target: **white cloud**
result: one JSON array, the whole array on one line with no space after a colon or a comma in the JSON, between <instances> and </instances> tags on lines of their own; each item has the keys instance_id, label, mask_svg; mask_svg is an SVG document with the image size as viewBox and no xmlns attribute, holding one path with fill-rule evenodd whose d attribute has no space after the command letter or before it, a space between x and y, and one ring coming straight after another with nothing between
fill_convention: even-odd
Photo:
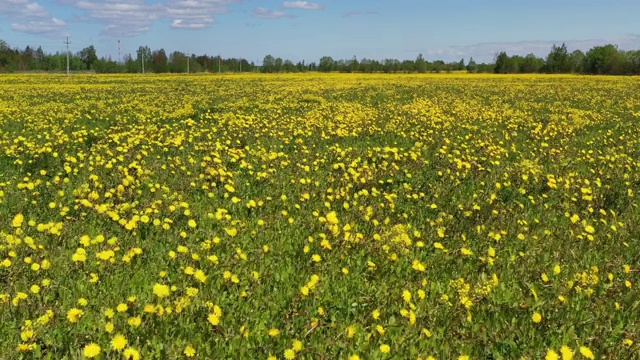
<instances>
[{"instance_id":1,"label":"white cloud","mask_svg":"<svg viewBox=\"0 0 640 360\"><path fill-rule=\"evenodd\" d=\"M171 26L172 28L181 29L190 29L194 30L203 29L207 27L207 24L203 22L195 23L187 23L185 20L181 19L177 19L172 22ZM208 22L213 22L213 20L212 20Z\"/></svg>"},{"instance_id":2,"label":"white cloud","mask_svg":"<svg viewBox=\"0 0 640 360\"><path fill-rule=\"evenodd\" d=\"M64 3L70 5L85 12L85 16L81 17L79 21L90 22L97 21L105 25L101 34L111 36L132 36L149 31L153 22L162 19L171 19L171 28L180 29L205 29L215 22L215 15L229 12L228 5L242 1L240 0L166 0L162 3L150 3L145 0L58 0Z\"/></svg>"},{"instance_id":3,"label":"white cloud","mask_svg":"<svg viewBox=\"0 0 640 360\"><path fill-rule=\"evenodd\" d=\"M174 20L170 27L184 29L203 29L208 27L215 22L215 14L229 13L228 5L239 2L239 0L167 0L165 16Z\"/></svg>"},{"instance_id":4,"label":"white cloud","mask_svg":"<svg viewBox=\"0 0 640 360\"><path fill-rule=\"evenodd\" d=\"M27 0L0 0L0 19L5 18L11 22L11 29L18 31L54 37L61 35L60 31L66 27L66 23L63 20L53 17L48 10L38 3Z\"/></svg>"},{"instance_id":5,"label":"white cloud","mask_svg":"<svg viewBox=\"0 0 640 360\"><path fill-rule=\"evenodd\" d=\"M28 20L23 22L17 23L12 23L10 27L14 30L35 34L42 34L54 36L55 35L61 35L56 33L60 30L66 27L66 23L62 20L55 18L49 18L51 19L35 20Z\"/></svg>"},{"instance_id":6,"label":"white cloud","mask_svg":"<svg viewBox=\"0 0 640 360\"><path fill-rule=\"evenodd\" d=\"M103 35L116 36L133 36L144 32L149 31L151 24L162 17L165 11L165 7L160 4L149 4L142 0L108 0L104 1L96 0L63 0L62 2L81 10L86 13L86 21L103 23L105 26L101 32Z\"/></svg>"},{"instance_id":7,"label":"white cloud","mask_svg":"<svg viewBox=\"0 0 640 360\"><path fill-rule=\"evenodd\" d=\"M133 36L150 31L154 22L165 19L169 19L171 28L196 30L208 28L216 22L216 15L230 12L229 7L233 4L239 3L243 0L165 0L153 3L149 0L55 0L59 3L68 6L80 11L73 16L72 21L103 24L101 35L117 37ZM47 9L33 0L0 0L0 19L6 18L12 21L11 28L18 31L42 34L52 33L66 27L66 23L62 20L52 17ZM259 7L252 12L254 17L266 19L274 19L295 17L285 11L271 10L263 7ZM290 1L283 4L283 8L314 10L325 8L318 3L306 1Z\"/></svg>"},{"instance_id":8,"label":"white cloud","mask_svg":"<svg viewBox=\"0 0 640 360\"><path fill-rule=\"evenodd\" d=\"M294 1L290 2L284 2L283 5L284 8L294 9L313 10L320 10L324 9L324 6L318 3L311 2L305 1Z\"/></svg>"},{"instance_id":9,"label":"white cloud","mask_svg":"<svg viewBox=\"0 0 640 360\"><path fill-rule=\"evenodd\" d=\"M293 17L293 15L280 11L270 10L263 7L259 7L254 10L253 15L255 17L269 19L277 19L282 18Z\"/></svg>"},{"instance_id":10,"label":"white cloud","mask_svg":"<svg viewBox=\"0 0 640 360\"><path fill-rule=\"evenodd\" d=\"M370 10L366 10L362 11L350 11L343 15L343 17L350 17L364 15L372 15L377 14L377 12Z\"/></svg>"}]
</instances>

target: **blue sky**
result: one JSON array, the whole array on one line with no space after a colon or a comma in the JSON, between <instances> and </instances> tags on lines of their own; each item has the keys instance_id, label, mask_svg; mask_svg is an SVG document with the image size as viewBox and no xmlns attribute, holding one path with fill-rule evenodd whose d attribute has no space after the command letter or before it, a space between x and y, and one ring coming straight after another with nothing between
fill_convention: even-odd
<instances>
[{"instance_id":1,"label":"blue sky","mask_svg":"<svg viewBox=\"0 0 640 360\"><path fill-rule=\"evenodd\" d=\"M246 58L250 61L260 61L267 54L294 60L316 61L324 55L345 59L354 57L413 59L421 52L426 59L452 61L472 57L478 61L491 61L500 49L513 54L545 56L553 44L566 42L570 50L577 49L587 50L593 46L608 43L618 44L622 49L640 49L640 0L539 0L535 1L425 0L319 0L315 1L229 0L0 0L0 38L13 47L42 46L45 51L53 52L64 49L63 38L69 34L72 52L92 44L97 48L99 56L109 55L117 60L118 53L117 40L121 41L122 53L134 53L139 45L147 45L154 49L176 50L192 53Z\"/></svg>"}]
</instances>

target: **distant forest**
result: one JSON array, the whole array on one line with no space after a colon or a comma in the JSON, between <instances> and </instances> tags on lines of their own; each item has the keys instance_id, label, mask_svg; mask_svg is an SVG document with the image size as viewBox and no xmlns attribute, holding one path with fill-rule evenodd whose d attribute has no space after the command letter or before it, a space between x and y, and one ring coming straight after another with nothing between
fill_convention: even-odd
<instances>
[{"instance_id":1,"label":"distant forest","mask_svg":"<svg viewBox=\"0 0 640 360\"><path fill-rule=\"evenodd\" d=\"M92 45L69 55L69 70L74 71L89 71L97 73L139 73L143 72L158 73L241 72L285 73L316 71L323 72L364 73L434 73L458 71L466 71L474 73L493 73L506 74L529 73L563 73L617 75L640 75L640 50L632 51L621 50L615 45L595 46L585 53L580 50L568 52L566 45L553 46L545 59L532 54L524 56L510 55L503 51L496 55L493 63L477 63L471 58L466 61L462 58L459 62L427 61L420 53L415 60L403 60L391 59L377 60L361 58L343 59L337 60L327 56L320 58L318 62L296 62L269 55L265 56L260 66L245 59L231 58L222 58L218 56L187 54L177 51L167 53L164 49L152 50L146 46L140 46L134 56L127 54L117 61L109 57L98 57L96 48ZM30 71L59 72L67 70L67 52L45 53L41 47L12 48L4 41L0 39L0 72L19 72Z\"/></svg>"}]
</instances>

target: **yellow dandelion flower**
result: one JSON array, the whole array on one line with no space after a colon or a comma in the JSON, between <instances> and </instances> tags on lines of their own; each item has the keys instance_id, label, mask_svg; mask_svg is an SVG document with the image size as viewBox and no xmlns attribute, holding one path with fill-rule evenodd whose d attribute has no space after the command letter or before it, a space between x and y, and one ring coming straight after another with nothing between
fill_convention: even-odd
<instances>
[{"instance_id":1,"label":"yellow dandelion flower","mask_svg":"<svg viewBox=\"0 0 640 360\"><path fill-rule=\"evenodd\" d=\"M141 317L139 316L135 316L137 317L132 317L128 319L128 323L130 326L137 327L141 325Z\"/></svg>"},{"instance_id":2,"label":"yellow dandelion flower","mask_svg":"<svg viewBox=\"0 0 640 360\"><path fill-rule=\"evenodd\" d=\"M411 293L407 290L404 290L402 296L403 300L408 303L410 302L412 297Z\"/></svg>"},{"instance_id":3,"label":"yellow dandelion flower","mask_svg":"<svg viewBox=\"0 0 640 360\"><path fill-rule=\"evenodd\" d=\"M196 355L196 351L192 346L188 345L184 350L184 352L185 356L189 357L193 357Z\"/></svg>"},{"instance_id":4,"label":"yellow dandelion flower","mask_svg":"<svg viewBox=\"0 0 640 360\"><path fill-rule=\"evenodd\" d=\"M76 308L71 308L67 313L67 318L69 322L73 323L77 323L82 316L84 315L84 311L80 309Z\"/></svg>"},{"instance_id":5,"label":"yellow dandelion flower","mask_svg":"<svg viewBox=\"0 0 640 360\"><path fill-rule=\"evenodd\" d=\"M595 357L592 351L588 348L584 346L581 346L579 349L581 355L587 359L595 360Z\"/></svg>"},{"instance_id":6,"label":"yellow dandelion flower","mask_svg":"<svg viewBox=\"0 0 640 360\"><path fill-rule=\"evenodd\" d=\"M101 351L101 347L97 344L93 343L89 343L91 344L86 345L83 350L83 356L87 358L93 358L99 355Z\"/></svg>"},{"instance_id":7,"label":"yellow dandelion flower","mask_svg":"<svg viewBox=\"0 0 640 360\"><path fill-rule=\"evenodd\" d=\"M123 354L123 358L126 360L140 360L140 355L138 351L136 349L132 348L128 348L124 350Z\"/></svg>"},{"instance_id":8,"label":"yellow dandelion flower","mask_svg":"<svg viewBox=\"0 0 640 360\"><path fill-rule=\"evenodd\" d=\"M562 360L571 360L573 359L573 355L574 353L572 349L565 345L563 345L560 350L561 356L562 356Z\"/></svg>"},{"instance_id":9,"label":"yellow dandelion flower","mask_svg":"<svg viewBox=\"0 0 640 360\"><path fill-rule=\"evenodd\" d=\"M114 329L114 324L111 322L107 322L104 327L106 332L108 333L112 333Z\"/></svg>"},{"instance_id":10,"label":"yellow dandelion flower","mask_svg":"<svg viewBox=\"0 0 640 360\"><path fill-rule=\"evenodd\" d=\"M532 315L532 317L531 318L534 323L540 323L542 320L542 315L540 313L536 312Z\"/></svg>"},{"instance_id":11,"label":"yellow dandelion flower","mask_svg":"<svg viewBox=\"0 0 640 360\"><path fill-rule=\"evenodd\" d=\"M287 349L284 351L284 355L285 359L290 360L294 359L296 355L295 351L292 349Z\"/></svg>"},{"instance_id":12,"label":"yellow dandelion flower","mask_svg":"<svg viewBox=\"0 0 640 360\"><path fill-rule=\"evenodd\" d=\"M558 360L560 359L558 353L553 350L554 349L549 349L545 357L545 360Z\"/></svg>"},{"instance_id":13,"label":"yellow dandelion flower","mask_svg":"<svg viewBox=\"0 0 640 360\"><path fill-rule=\"evenodd\" d=\"M216 316L218 315L211 313L213 314L209 314L207 319L210 324L214 326L218 326L220 322L219 316Z\"/></svg>"},{"instance_id":14,"label":"yellow dandelion flower","mask_svg":"<svg viewBox=\"0 0 640 360\"><path fill-rule=\"evenodd\" d=\"M378 309L374 309L376 310L373 310L372 314L371 314L373 319L376 320L378 320L380 316L380 311Z\"/></svg>"},{"instance_id":15,"label":"yellow dandelion flower","mask_svg":"<svg viewBox=\"0 0 640 360\"><path fill-rule=\"evenodd\" d=\"M294 340L292 346L293 350L298 352L302 350L303 349L303 345L302 341L298 340Z\"/></svg>"},{"instance_id":16,"label":"yellow dandelion flower","mask_svg":"<svg viewBox=\"0 0 640 360\"><path fill-rule=\"evenodd\" d=\"M347 328L346 333L347 331L347 337L350 338L354 337L357 331L356 327L353 325L349 325Z\"/></svg>"},{"instance_id":17,"label":"yellow dandelion flower","mask_svg":"<svg viewBox=\"0 0 640 360\"><path fill-rule=\"evenodd\" d=\"M126 338L122 335L118 334L113 337L113 338L111 342L111 346L113 350L119 351L123 350L126 346L128 342Z\"/></svg>"},{"instance_id":18,"label":"yellow dandelion flower","mask_svg":"<svg viewBox=\"0 0 640 360\"><path fill-rule=\"evenodd\" d=\"M170 288L168 285L160 284L156 283L153 287L153 294L154 294L160 298L162 298L166 297L170 295Z\"/></svg>"},{"instance_id":19,"label":"yellow dandelion flower","mask_svg":"<svg viewBox=\"0 0 640 360\"><path fill-rule=\"evenodd\" d=\"M18 213L13 219L11 225L15 228L21 228L24 221L24 217L22 213Z\"/></svg>"},{"instance_id":20,"label":"yellow dandelion flower","mask_svg":"<svg viewBox=\"0 0 640 360\"><path fill-rule=\"evenodd\" d=\"M326 215L326 219L328 223L332 225L336 225L339 224L339 220L338 219L337 214L334 210Z\"/></svg>"}]
</instances>

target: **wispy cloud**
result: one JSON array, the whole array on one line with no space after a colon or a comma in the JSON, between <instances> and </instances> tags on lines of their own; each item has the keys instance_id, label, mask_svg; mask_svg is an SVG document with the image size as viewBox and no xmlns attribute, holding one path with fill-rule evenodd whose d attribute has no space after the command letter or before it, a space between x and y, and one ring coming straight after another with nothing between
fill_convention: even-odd
<instances>
[{"instance_id":1,"label":"wispy cloud","mask_svg":"<svg viewBox=\"0 0 640 360\"><path fill-rule=\"evenodd\" d=\"M101 33L102 35L113 36L132 36L149 31L151 24L162 17L165 11L165 7L160 4L149 4L142 0L109 0L105 1L97 0L61 0L62 3L72 6L86 13L85 20L92 22L97 22L105 25Z\"/></svg>"},{"instance_id":2,"label":"wispy cloud","mask_svg":"<svg viewBox=\"0 0 640 360\"><path fill-rule=\"evenodd\" d=\"M203 29L208 27L215 22L215 15L229 13L228 5L240 2L240 0L167 0L166 9L166 16L173 20L172 27L183 29Z\"/></svg>"},{"instance_id":3,"label":"wispy cloud","mask_svg":"<svg viewBox=\"0 0 640 360\"><path fill-rule=\"evenodd\" d=\"M188 29L195 30L208 28L211 24L215 23L215 15L229 12L228 5L242 1L240 0L167 0L163 3L151 3L145 0L59 0L61 3L69 5L84 12L84 16L79 17L76 21L93 22L98 22L105 25L101 33L108 36L134 36L149 31L152 24L156 21L162 19L171 19L171 28L180 29Z\"/></svg>"},{"instance_id":4,"label":"wispy cloud","mask_svg":"<svg viewBox=\"0 0 640 360\"><path fill-rule=\"evenodd\" d=\"M196 30L203 29L207 28L207 27L209 23L213 23L215 21L212 19L203 19L195 23L190 23L186 21L183 19L174 19L170 26L173 28L180 29L189 29Z\"/></svg>"},{"instance_id":5,"label":"wispy cloud","mask_svg":"<svg viewBox=\"0 0 640 360\"><path fill-rule=\"evenodd\" d=\"M364 15L372 15L377 14L377 12L370 10L365 10L361 11L351 11L344 14L343 17L350 17Z\"/></svg>"},{"instance_id":6,"label":"wispy cloud","mask_svg":"<svg viewBox=\"0 0 640 360\"><path fill-rule=\"evenodd\" d=\"M57 37L61 35L61 31L67 26L64 20L53 17L48 10L38 3L27 0L0 0L0 18L7 18L11 23L10 27L14 30L33 34L37 34L52 37Z\"/></svg>"},{"instance_id":7,"label":"wispy cloud","mask_svg":"<svg viewBox=\"0 0 640 360\"><path fill-rule=\"evenodd\" d=\"M320 10L324 9L324 6L318 3L311 2L307 1L294 1L290 2L284 2L283 5L284 8L293 9L314 10Z\"/></svg>"},{"instance_id":8,"label":"wispy cloud","mask_svg":"<svg viewBox=\"0 0 640 360\"><path fill-rule=\"evenodd\" d=\"M258 18L271 19L289 18L294 17L293 15L285 12L280 11L272 10L262 7L257 7L253 12L253 16Z\"/></svg>"}]
</instances>

